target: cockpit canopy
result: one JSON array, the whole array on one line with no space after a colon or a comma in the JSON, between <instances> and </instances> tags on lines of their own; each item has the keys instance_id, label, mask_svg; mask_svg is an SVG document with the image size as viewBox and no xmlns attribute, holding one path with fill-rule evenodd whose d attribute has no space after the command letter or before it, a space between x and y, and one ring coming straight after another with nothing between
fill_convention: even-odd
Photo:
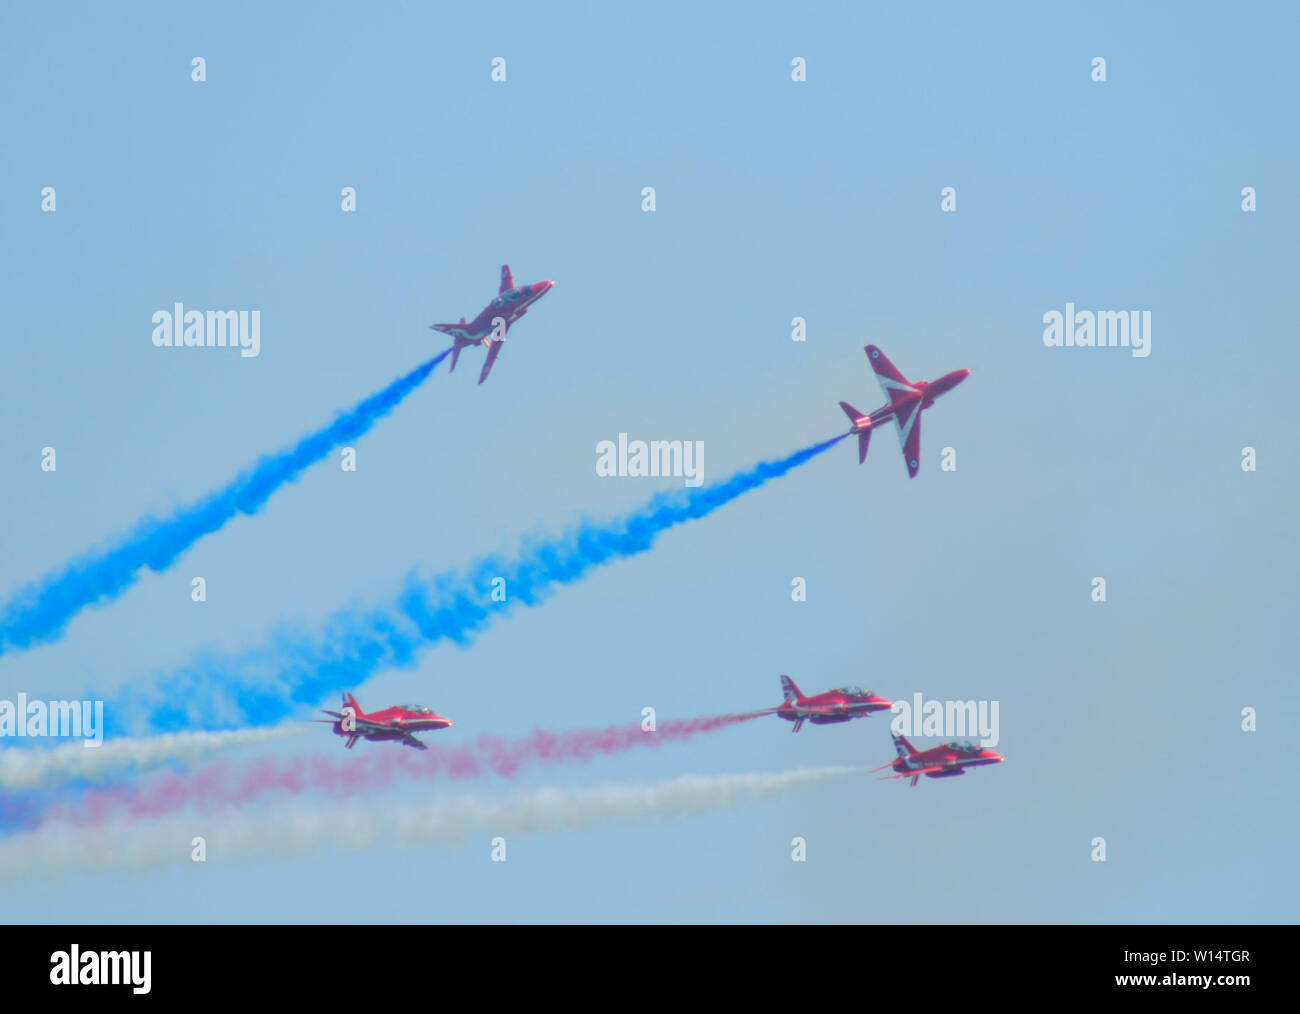
<instances>
[{"instance_id":1,"label":"cockpit canopy","mask_svg":"<svg viewBox=\"0 0 1300 1014\"><path fill-rule=\"evenodd\" d=\"M407 704L399 706L402 710L413 713L429 715L434 714L430 708L420 705Z\"/></svg>"},{"instance_id":2,"label":"cockpit canopy","mask_svg":"<svg viewBox=\"0 0 1300 1014\"><path fill-rule=\"evenodd\" d=\"M839 692L847 696L856 697L865 697L871 695L871 691L863 689L857 686L848 686L839 688Z\"/></svg>"},{"instance_id":3,"label":"cockpit canopy","mask_svg":"<svg viewBox=\"0 0 1300 1014\"><path fill-rule=\"evenodd\" d=\"M957 752L967 754L977 754L982 751L982 747L978 744L968 740L956 741L948 744L951 748Z\"/></svg>"}]
</instances>

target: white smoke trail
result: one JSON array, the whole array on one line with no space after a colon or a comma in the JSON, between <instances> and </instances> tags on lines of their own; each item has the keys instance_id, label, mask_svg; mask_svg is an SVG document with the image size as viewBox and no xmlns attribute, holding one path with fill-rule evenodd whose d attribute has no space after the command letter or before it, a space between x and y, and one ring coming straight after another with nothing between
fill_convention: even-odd
<instances>
[{"instance_id":1,"label":"white smoke trail","mask_svg":"<svg viewBox=\"0 0 1300 1014\"><path fill-rule=\"evenodd\" d=\"M380 845L456 845L477 834L524 835L586 828L609 821L638 824L722 809L741 802L760 799L825 779L856 773L859 768L825 767L766 773L683 777L655 783L622 783L589 788L552 787L499 796L464 794L436 797L425 804L352 805L274 810L263 813L216 817L191 814L148 823L101 826L88 831L55 825L0 841L0 882L22 882L34 878L123 870L143 871L190 861L193 837L205 838L208 863L262 856L297 857L328 848L354 852Z\"/></svg>"},{"instance_id":2,"label":"white smoke trail","mask_svg":"<svg viewBox=\"0 0 1300 1014\"><path fill-rule=\"evenodd\" d=\"M7 748L0 751L0 788L29 789L70 777L92 779L123 772L139 770L170 761L191 761L220 750L277 739L303 731L304 726L298 722L266 727L218 732L184 732L137 738L121 738L105 740L97 747L87 747L79 740L50 748Z\"/></svg>"}]
</instances>

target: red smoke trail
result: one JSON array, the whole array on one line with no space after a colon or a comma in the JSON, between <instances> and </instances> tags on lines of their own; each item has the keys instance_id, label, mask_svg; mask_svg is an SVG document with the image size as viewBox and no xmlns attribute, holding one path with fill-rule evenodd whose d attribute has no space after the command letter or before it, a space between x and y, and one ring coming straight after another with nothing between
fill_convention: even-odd
<instances>
[{"instance_id":1,"label":"red smoke trail","mask_svg":"<svg viewBox=\"0 0 1300 1014\"><path fill-rule=\"evenodd\" d=\"M135 788L122 786L88 791L76 805L62 804L51 807L47 819L79 825L98 824L115 817L146 818L167 814L191 804L202 811L238 807L276 794L294 796L310 790L339 796L383 788L404 777L476 779L490 774L509 778L528 765L587 761L598 754L617 754L638 746L652 747L732 726L771 713L759 712L660 722L654 732L643 732L639 725L555 733L538 730L515 742L484 735L476 743L458 747L430 746L427 752L417 753L396 743L372 743L364 754L300 757L282 761L267 757L240 765L219 762L185 774L154 776Z\"/></svg>"}]
</instances>

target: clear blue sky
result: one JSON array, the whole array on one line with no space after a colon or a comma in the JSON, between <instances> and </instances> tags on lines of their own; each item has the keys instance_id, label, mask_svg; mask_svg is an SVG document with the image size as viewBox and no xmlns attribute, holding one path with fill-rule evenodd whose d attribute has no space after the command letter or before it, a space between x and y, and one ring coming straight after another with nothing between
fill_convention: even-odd
<instances>
[{"instance_id":1,"label":"clear blue sky","mask_svg":"<svg viewBox=\"0 0 1300 1014\"><path fill-rule=\"evenodd\" d=\"M618 437L704 440L710 480L841 430L840 398L870 410L881 401L861 348L876 342L913 378L969 366L972 378L924 417L922 474L909 482L893 434L880 434L864 467L849 445L489 631L470 651L445 646L358 689L363 704L421 700L457 721L445 738L635 723L643 706L680 718L775 704L783 671L810 691L853 682L889 695L998 699L1005 765L911 790L864 774L725 812L668 823L516 840L504 865L490 862L486 839L466 846L177 867L151 875L82 877L0 893L0 918L15 921L1296 921L1297 911L1297 422L1297 22L1292 4L1117 6L659 5L620 12L600 4L303 8L299 5L31 5L0 12L0 262L7 320L0 380L0 573L4 593L151 513L194 499L444 347L427 325L479 311L508 261L518 280L558 283L512 333L489 383L478 388L475 349L359 442L356 474L326 463L106 609L81 615L60 644L0 660L0 696L110 691L213 651L255 645L283 622L313 627L341 604L385 599L413 566L436 572L587 515L612 516L679 482L595 476L595 444ZM791 732L773 718L667 748L529 774L528 784L575 783L890 760L886 720ZM262 356L153 348L150 316L173 304L262 310ZM1043 347L1042 314L1065 305L1153 312L1153 354ZM939 212L943 186L957 187L958 212ZM58 449L58 473L39 471L43 446ZM397 807L431 791L411 784L392 795ZM1093 576L1107 578L1109 602L1089 601ZM807 343L789 340L791 317L808 319ZM189 601L192 576L206 577L208 602ZM789 861L793 836L808 839L808 862ZM339 211L342 187L357 188L357 213ZM42 187L57 188L58 212L40 212ZM1089 861L1092 837L1106 837L1108 862ZM808 602L790 601L791 577L808 580ZM1258 733L1239 730L1244 706L1258 709ZM1257 188L1258 212L1241 212L1242 187ZM957 472L939 471L943 446L957 449ZM790 82L794 56L807 59L808 82ZM1106 83L1089 80L1092 57L1107 59ZM641 212L642 187L656 187L658 211ZM1240 470L1245 445L1258 449L1258 472ZM507 82L489 81L494 56L507 59ZM189 80L193 56L207 60L207 82ZM292 741L267 752L337 748Z\"/></svg>"}]
</instances>

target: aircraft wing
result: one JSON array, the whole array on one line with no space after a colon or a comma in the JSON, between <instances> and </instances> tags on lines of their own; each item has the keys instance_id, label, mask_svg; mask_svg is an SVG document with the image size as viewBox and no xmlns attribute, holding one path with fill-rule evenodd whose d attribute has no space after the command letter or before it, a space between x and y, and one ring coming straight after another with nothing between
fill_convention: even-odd
<instances>
[{"instance_id":1,"label":"aircraft wing","mask_svg":"<svg viewBox=\"0 0 1300 1014\"><path fill-rule=\"evenodd\" d=\"M897 369L879 348L870 344L865 348L869 361L883 392L892 404L910 394L915 394L917 390Z\"/></svg>"},{"instance_id":2,"label":"aircraft wing","mask_svg":"<svg viewBox=\"0 0 1300 1014\"><path fill-rule=\"evenodd\" d=\"M427 751L427 745L412 735L409 735L402 740L403 744L413 747L417 749Z\"/></svg>"},{"instance_id":3,"label":"aircraft wing","mask_svg":"<svg viewBox=\"0 0 1300 1014\"><path fill-rule=\"evenodd\" d=\"M514 286L511 268L507 265L503 265L501 271L501 277L499 291L499 295L511 290Z\"/></svg>"},{"instance_id":4,"label":"aircraft wing","mask_svg":"<svg viewBox=\"0 0 1300 1014\"><path fill-rule=\"evenodd\" d=\"M504 341L487 341L488 346L487 355L478 383L482 384L487 378L492 369L495 362L500 353Z\"/></svg>"},{"instance_id":5,"label":"aircraft wing","mask_svg":"<svg viewBox=\"0 0 1300 1014\"><path fill-rule=\"evenodd\" d=\"M917 399L900 407L895 417L898 427L899 437L905 462L910 476L914 478L919 471L921 399Z\"/></svg>"}]
</instances>

